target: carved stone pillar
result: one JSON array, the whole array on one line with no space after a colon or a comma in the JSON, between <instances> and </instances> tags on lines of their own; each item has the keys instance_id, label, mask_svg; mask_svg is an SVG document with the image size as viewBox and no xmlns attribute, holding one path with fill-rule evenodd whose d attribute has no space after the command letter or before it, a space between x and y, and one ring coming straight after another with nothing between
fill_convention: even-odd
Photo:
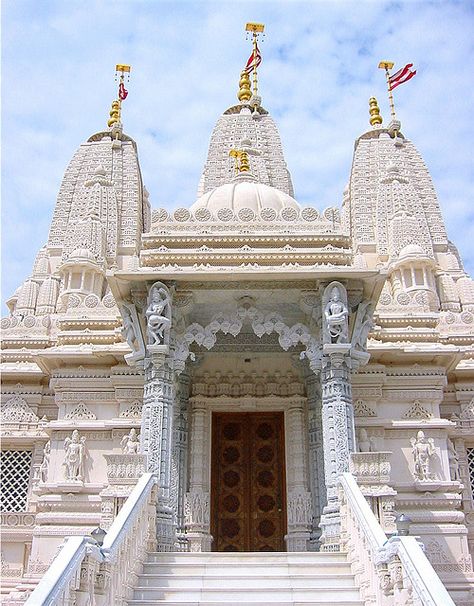
<instances>
[{"instance_id":1,"label":"carved stone pillar","mask_svg":"<svg viewBox=\"0 0 474 606\"><path fill-rule=\"evenodd\" d=\"M349 454L355 450L355 435L350 374L350 343L324 343L323 348L323 355L321 375L322 403L322 425L324 448L324 463L327 492L327 504L324 509L320 524L322 531L321 541L323 550L330 551L339 551L340 517L337 486L337 480L340 474L349 471Z\"/></svg>"},{"instance_id":2,"label":"carved stone pillar","mask_svg":"<svg viewBox=\"0 0 474 606\"><path fill-rule=\"evenodd\" d=\"M147 456L147 468L149 472L155 473L158 479L157 526L157 544L158 551L173 551L175 542L175 523L170 500L171 478L171 460L174 388L172 365L172 359L165 354L154 354L145 362L145 376L144 399L141 434L141 452Z\"/></svg>"},{"instance_id":3,"label":"carved stone pillar","mask_svg":"<svg viewBox=\"0 0 474 606\"><path fill-rule=\"evenodd\" d=\"M323 509L326 504L326 492L324 470L323 438L322 429L321 393L319 377L315 374L311 372L306 379L308 403L309 454L309 467L310 489L312 500L312 525L310 541L308 548L311 552L319 550L319 540L321 532L319 525L320 520Z\"/></svg>"},{"instance_id":4,"label":"carved stone pillar","mask_svg":"<svg viewBox=\"0 0 474 606\"><path fill-rule=\"evenodd\" d=\"M190 551L194 552L211 551L212 537L210 533L210 505L209 482L205 474L208 457L206 453L209 443L208 431L206 426L207 416L205 406L196 400L192 406L189 472L190 481L189 491L186 495L185 510L187 537L189 543Z\"/></svg>"},{"instance_id":5,"label":"carved stone pillar","mask_svg":"<svg viewBox=\"0 0 474 606\"><path fill-rule=\"evenodd\" d=\"M176 547L178 551L188 551L188 543L185 534L185 498L187 487L188 439L188 419L189 391L190 379L188 373L184 372L179 375L177 383L177 396L174 414L173 428L173 442L171 466L171 505L173 509L176 521L177 529L177 543Z\"/></svg>"},{"instance_id":6,"label":"carved stone pillar","mask_svg":"<svg viewBox=\"0 0 474 606\"><path fill-rule=\"evenodd\" d=\"M158 481L157 515L156 522L158 551L171 551L175 550L176 530L176 523L170 501L171 485L171 462L173 438L173 408L175 397L173 358L170 348L171 306L171 294L167 286L159 281L150 287L145 314L147 344L144 364L145 378L141 436L141 452L147 456L147 470L156 474Z\"/></svg>"},{"instance_id":7,"label":"carved stone pillar","mask_svg":"<svg viewBox=\"0 0 474 606\"><path fill-rule=\"evenodd\" d=\"M312 505L311 494L308 490L306 441L304 439L305 430L304 417L304 398L295 398L288 410L286 416L288 443L287 447L288 457L288 477L287 481L288 493L288 533L285 538L288 551L307 551L312 521Z\"/></svg>"}]
</instances>

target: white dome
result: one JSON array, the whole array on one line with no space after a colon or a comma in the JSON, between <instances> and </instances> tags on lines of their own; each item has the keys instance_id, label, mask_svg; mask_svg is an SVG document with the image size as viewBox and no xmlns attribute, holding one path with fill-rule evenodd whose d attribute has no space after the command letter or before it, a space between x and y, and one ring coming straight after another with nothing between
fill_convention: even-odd
<instances>
[{"instance_id":1,"label":"white dome","mask_svg":"<svg viewBox=\"0 0 474 606\"><path fill-rule=\"evenodd\" d=\"M399 254L400 258L404 257L413 256L421 256L426 257L426 254L422 247L416 244L409 244L402 249Z\"/></svg>"},{"instance_id":2,"label":"white dome","mask_svg":"<svg viewBox=\"0 0 474 606\"><path fill-rule=\"evenodd\" d=\"M214 214L223 208L230 209L236 214L242 209L247 208L252 209L255 213L259 213L263 208L271 208L278 212L287 207L299 210L300 206L292 197L277 189L258 182L250 181L234 181L234 182L222 185L206 193L202 196L191 206L190 210L194 212L201 208L206 208Z\"/></svg>"}]
</instances>

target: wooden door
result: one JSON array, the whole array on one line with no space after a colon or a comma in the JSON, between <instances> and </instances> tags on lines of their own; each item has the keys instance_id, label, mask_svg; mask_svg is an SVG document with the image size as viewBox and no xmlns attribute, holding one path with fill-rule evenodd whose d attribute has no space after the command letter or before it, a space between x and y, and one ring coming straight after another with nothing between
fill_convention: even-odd
<instances>
[{"instance_id":1,"label":"wooden door","mask_svg":"<svg viewBox=\"0 0 474 606\"><path fill-rule=\"evenodd\" d=\"M213 413L212 450L211 532L214 538L213 551L285 551L284 537L286 529L284 434L284 421L282 412L264 413Z\"/></svg>"}]
</instances>

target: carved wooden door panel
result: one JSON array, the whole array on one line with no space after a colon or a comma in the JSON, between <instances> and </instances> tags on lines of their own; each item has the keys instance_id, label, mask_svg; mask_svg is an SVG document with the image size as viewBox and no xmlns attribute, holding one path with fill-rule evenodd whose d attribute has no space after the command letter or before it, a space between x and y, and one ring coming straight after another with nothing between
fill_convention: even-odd
<instances>
[{"instance_id":1,"label":"carved wooden door panel","mask_svg":"<svg viewBox=\"0 0 474 606\"><path fill-rule=\"evenodd\" d=\"M213 415L211 518L211 533L214 537L213 550L218 551L285 551L284 538L286 531L284 436L283 429L283 412L271 413L217 413Z\"/></svg>"}]
</instances>

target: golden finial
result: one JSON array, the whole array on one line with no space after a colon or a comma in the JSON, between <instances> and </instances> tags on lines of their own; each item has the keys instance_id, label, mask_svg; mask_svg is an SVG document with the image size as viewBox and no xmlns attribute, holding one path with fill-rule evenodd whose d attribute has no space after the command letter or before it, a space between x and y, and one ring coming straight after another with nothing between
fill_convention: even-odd
<instances>
[{"instance_id":1,"label":"golden finial","mask_svg":"<svg viewBox=\"0 0 474 606\"><path fill-rule=\"evenodd\" d=\"M120 122L121 118L121 105L119 100L114 100L112 103L110 113L110 118L108 121L108 126L110 127Z\"/></svg>"},{"instance_id":2,"label":"golden finial","mask_svg":"<svg viewBox=\"0 0 474 606\"><path fill-rule=\"evenodd\" d=\"M235 167L236 173L248 172L250 169L249 157L247 152L242 150L234 149L229 150L229 156L235 158Z\"/></svg>"},{"instance_id":3,"label":"golden finial","mask_svg":"<svg viewBox=\"0 0 474 606\"><path fill-rule=\"evenodd\" d=\"M251 91L250 78L248 73L244 69L241 73L239 84L239 91L237 96L240 102L244 102L249 101L252 95Z\"/></svg>"},{"instance_id":4,"label":"golden finial","mask_svg":"<svg viewBox=\"0 0 474 606\"><path fill-rule=\"evenodd\" d=\"M382 116L380 115L380 111L376 97L370 97L369 102L369 112L370 116L369 123L374 127L381 125L383 120Z\"/></svg>"},{"instance_id":5,"label":"golden finial","mask_svg":"<svg viewBox=\"0 0 474 606\"><path fill-rule=\"evenodd\" d=\"M108 121L108 126L110 127L121 122L121 102L126 99L128 92L125 88L125 75L126 73L129 81L130 76L131 66L124 64L117 64L116 69L115 80L119 79L118 98L112 102L110 113L110 118Z\"/></svg>"}]
</instances>

